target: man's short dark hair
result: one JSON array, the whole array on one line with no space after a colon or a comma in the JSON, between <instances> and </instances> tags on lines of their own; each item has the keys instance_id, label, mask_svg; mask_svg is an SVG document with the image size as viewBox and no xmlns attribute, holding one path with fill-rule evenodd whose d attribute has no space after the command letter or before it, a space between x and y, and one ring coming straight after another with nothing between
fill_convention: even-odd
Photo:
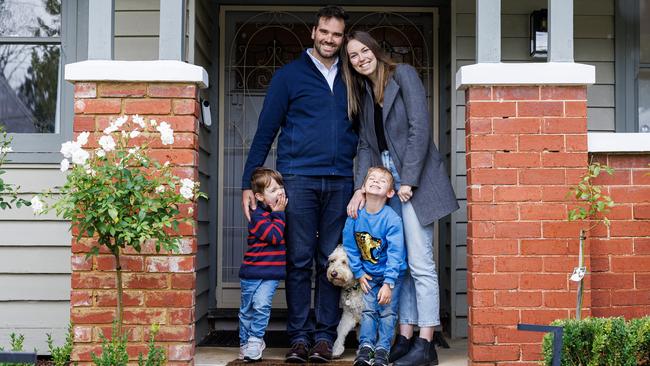
<instances>
[{"instance_id":1,"label":"man's short dark hair","mask_svg":"<svg viewBox=\"0 0 650 366\"><path fill-rule=\"evenodd\" d=\"M329 19L332 18L336 18L343 21L344 23L348 20L349 16L345 12L342 7L334 5L329 5L320 9L316 14L313 27L317 27L321 18Z\"/></svg>"}]
</instances>

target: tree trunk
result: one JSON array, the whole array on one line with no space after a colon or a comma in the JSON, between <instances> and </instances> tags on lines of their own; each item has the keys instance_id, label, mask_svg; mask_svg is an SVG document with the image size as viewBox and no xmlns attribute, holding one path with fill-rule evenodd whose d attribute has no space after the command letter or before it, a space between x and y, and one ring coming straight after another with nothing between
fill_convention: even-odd
<instances>
[{"instance_id":1,"label":"tree trunk","mask_svg":"<svg viewBox=\"0 0 650 366\"><path fill-rule=\"evenodd\" d=\"M120 258L120 254L119 247L116 247L116 251L112 253L115 256L116 264L117 293L117 325L118 333L121 337L122 333L123 311L123 293L122 274Z\"/></svg>"}]
</instances>

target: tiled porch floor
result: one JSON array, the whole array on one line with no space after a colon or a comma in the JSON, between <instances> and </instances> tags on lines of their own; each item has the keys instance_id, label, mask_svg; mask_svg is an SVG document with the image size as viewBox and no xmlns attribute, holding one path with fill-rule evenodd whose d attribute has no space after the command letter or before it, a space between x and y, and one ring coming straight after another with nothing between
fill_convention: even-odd
<instances>
[{"instance_id":1,"label":"tiled porch floor","mask_svg":"<svg viewBox=\"0 0 650 366\"><path fill-rule=\"evenodd\" d=\"M234 347L197 347L196 351L195 366L210 366L225 365L230 361L237 358L238 348ZM438 349L438 353L440 362L439 366L463 366L467 365L467 339L460 339L449 342L451 348L447 349ZM264 355L265 359L282 359L287 350L280 348L270 348L265 351ZM348 349L344 354L343 359L353 360L354 356L354 350Z\"/></svg>"}]
</instances>

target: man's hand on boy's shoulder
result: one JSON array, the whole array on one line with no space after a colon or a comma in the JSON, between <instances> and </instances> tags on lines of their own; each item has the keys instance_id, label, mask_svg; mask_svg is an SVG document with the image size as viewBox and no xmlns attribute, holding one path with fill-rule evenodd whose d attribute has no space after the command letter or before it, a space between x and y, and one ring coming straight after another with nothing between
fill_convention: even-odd
<instances>
[{"instance_id":1,"label":"man's hand on boy's shoulder","mask_svg":"<svg viewBox=\"0 0 650 366\"><path fill-rule=\"evenodd\" d=\"M256 200L253 191L250 189L246 189L242 191L242 210L248 222L252 221L251 220L251 212L257 208Z\"/></svg>"}]
</instances>

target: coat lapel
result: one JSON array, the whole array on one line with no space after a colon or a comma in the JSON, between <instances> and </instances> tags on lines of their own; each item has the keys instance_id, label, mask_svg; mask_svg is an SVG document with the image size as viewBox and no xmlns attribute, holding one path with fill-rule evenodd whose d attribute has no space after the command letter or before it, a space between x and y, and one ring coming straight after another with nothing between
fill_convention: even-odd
<instances>
[{"instance_id":1,"label":"coat lapel","mask_svg":"<svg viewBox=\"0 0 650 366\"><path fill-rule=\"evenodd\" d=\"M372 88L367 80L365 83L366 90L365 99L363 102L365 118L367 122L364 127L368 129L368 143L372 145L376 151L378 148L375 128L374 121L374 101Z\"/></svg>"},{"instance_id":2,"label":"coat lapel","mask_svg":"<svg viewBox=\"0 0 650 366\"><path fill-rule=\"evenodd\" d=\"M396 97L399 90L399 86L392 76L387 83L386 88L384 92L383 113L383 120L385 124L387 120L388 113L392 107Z\"/></svg>"}]
</instances>

